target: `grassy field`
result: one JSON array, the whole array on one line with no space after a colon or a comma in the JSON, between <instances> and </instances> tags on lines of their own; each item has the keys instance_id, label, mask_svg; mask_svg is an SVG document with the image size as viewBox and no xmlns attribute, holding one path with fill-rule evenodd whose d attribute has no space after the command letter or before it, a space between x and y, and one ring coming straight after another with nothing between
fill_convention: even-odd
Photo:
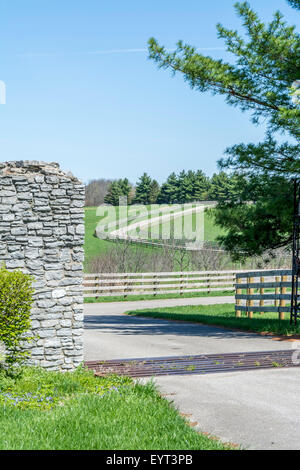
<instances>
[{"instance_id":1,"label":"grassy field","mask_svg":"<svg viewBox=\"0 0 300 470\"><path fill-rule=\"evenodd\" d=\"M84 246L85 252L85 261L88 262L90 258L106 251L109 246L111 246L111 242L94 237L94 233L96 228L97 223L102 219L96 216L96 207L86 207L85 210L85 242Z\"/></svg>"},{"instance_id":2,"label":"grassy field","mask_svg":"<svg viewBox=\"0 0 300 470\"><path fill-rule=\"evenodd\" d=\"M260 313L254 313L253 320L244 315L240 318L235 318L235 309L234 305L228 304L219 304L221 305L193 306L185 306L165 308L146 309L127 312L128 315L132 315L157 318L181 321L196 322L213 325L222 326L261 333L271 333L283 335L287 335L300 334L300 324L296 327L290 325L289 320L289 315L286 313L286 319L279 321L277 313L265 313L261 316Z\"/></svg>"},{"instance_id":3,"label":"grassy field","mask_svg":"<svg viewBox=\"0 0 300 470\"><path fill-rule=\"evenodd\" d=\"M197 433L167 400L159 395L151 382L146 385L134 383L128 378L113 376L105 378L95 377L92 372L81 370L71 373L48 372L44 370L28 367L19 378L8 378L4 372L0 373L0 450L145 450L149 449L162 450L193 450L223 450L229 447L202 434Z\"/></svg>"},{"instance_id":4,"label":"grassy field","mask_svg":"<svg viewBox=\"0 0 300 470\"><path fill-rule=\"evenodd\" d=\"M100 217L96 216L97 207L86 207L85 210L85 246L84 244L85 251L85 270L88 265L90 260L94 257L108 250L112 246L114 242L107 240L103 240L95 237L94 233L98 222L102 220L104 216ZM205 225L204 228L204 237L205 241L215 241L216 238L221 232L219 228L215 226L213 218L209 214L205 213L204 216ZM141 246L141 249L146 250L152 249L158 251L162 249L159 247L150 248ZM108 223L114 220L111 215L105 219ZM118 208L116 208L117 212L118 214ZM131 221L132 224L135 221ZM139 219L142 220L142 217Z\"/></svg>"}]
</instances>

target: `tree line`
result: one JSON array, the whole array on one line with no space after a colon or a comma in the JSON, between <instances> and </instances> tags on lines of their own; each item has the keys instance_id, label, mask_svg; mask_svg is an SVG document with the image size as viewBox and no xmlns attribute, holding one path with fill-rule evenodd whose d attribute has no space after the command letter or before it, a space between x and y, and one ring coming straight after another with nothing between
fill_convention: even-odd
<instances>
[{"instance_id":1,"label":"tree line","mask_svg":"<svg viewBox=\"0 0 300 470\"><path fill-rule=\"evenodd\" d=\"M93 206L104 203L110 204L115 206L119 205L120 198L126 198L128 204L162 204L185 203L196 201L214 200L221 201L230 199L237 193L242 182L243 177L237 173L229 174L223 171L216 173L210 178L202 170L194 171L183 171L178 174L174 172L170 174L165 182L161 186L145 172L140 178L134 187L127 178L110 181L108 185L108 180L93 180L87 186L86 206Z\"/></svg>"}]
</instances>

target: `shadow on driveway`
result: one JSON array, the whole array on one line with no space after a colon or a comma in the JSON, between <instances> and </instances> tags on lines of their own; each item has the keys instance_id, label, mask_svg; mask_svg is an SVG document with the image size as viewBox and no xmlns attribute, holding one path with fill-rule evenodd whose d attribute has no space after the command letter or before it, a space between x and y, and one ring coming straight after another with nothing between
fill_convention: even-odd
<instances>
[{"instance_id":1,"label":"shadow on driveway","mask_svg":"<svg viewBox=\"0 0 300 470\"><path fill-rule=\"evenodd\" d=\"M254 333L242 332L215 326L185 322L179 322L159 319L136 317L128 316L124 315L89 315L85 317L84 326L86 330L101 330L101 333L114 333L120 335L171 335L200 337L203 336L207 338L245 338L262 337Z\"/></svg>"}]
</instances>

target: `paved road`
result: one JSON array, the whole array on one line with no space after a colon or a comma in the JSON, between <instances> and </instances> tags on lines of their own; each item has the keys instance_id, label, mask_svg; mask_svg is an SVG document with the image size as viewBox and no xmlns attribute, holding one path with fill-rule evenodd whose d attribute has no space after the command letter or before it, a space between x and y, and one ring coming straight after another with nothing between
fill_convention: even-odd
<instances>
[{"instance_id":1,"label":"paved road","mask_svg":"<svg viewBox=\"0 0 300 470\"><path fill-rule=\"evenodd\" d=\"M203 376L198 375L167 377L157 377L155 380L162 392L168 396L182 412L191 414L191 421L198 421L198 429L211 433L227 441L239 443L245 448L258 449L300 449L300 369L292 369L226 373ZM85 305L85 360L101 359L151 357L190 354L238 352L285 349L290 349L294 343L283 341L278 342L263 336L204 325L126 316L122 312L139 308L193 304L225 303L234 301L232 297L218 297L214 298L201 298L90 304Z\"/></svg>"},{"instance_id":2,"label":"paved road","mask_svg":"<svg viewBox=\"0 0 300 470\"><path fill-rule=\"evenodd\" d=\"M191 415L190 420L198 422L197 430L211 433L225 441L239 444L245 449L278 450L276 449L300 450L300 402L299 398L300 382L300 367L292 369L275 369L217 374L212 374L204 376L193 375L181 377L157 377L155 380L159 387L161 392L167 394L167 398L172 399L180 411Z\"/></svg>"}]
</instances>

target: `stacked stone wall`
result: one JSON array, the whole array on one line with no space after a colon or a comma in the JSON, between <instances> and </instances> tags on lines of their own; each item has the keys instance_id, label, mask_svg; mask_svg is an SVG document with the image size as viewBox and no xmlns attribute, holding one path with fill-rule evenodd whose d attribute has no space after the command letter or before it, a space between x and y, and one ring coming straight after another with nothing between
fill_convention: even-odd
<instances>
[{"instance_id":1,"label":"stacked stone wall","mask_svg":"<svg viewBox=\"0 0 300 470\"><path fill-rule=\"evenodd\" d=\"M31 355L30 363L50 369L71 370L83 362L83 295L82 291L83 275L84 206L85 190L83 184L70 173L63 172L57 163L51 163L35 161L0 162L0 262L4 262L8 270L19 269L34 276L35 300L32 312L32 332L36 340L30 345Z\"/></svg>"}]
</instances>

